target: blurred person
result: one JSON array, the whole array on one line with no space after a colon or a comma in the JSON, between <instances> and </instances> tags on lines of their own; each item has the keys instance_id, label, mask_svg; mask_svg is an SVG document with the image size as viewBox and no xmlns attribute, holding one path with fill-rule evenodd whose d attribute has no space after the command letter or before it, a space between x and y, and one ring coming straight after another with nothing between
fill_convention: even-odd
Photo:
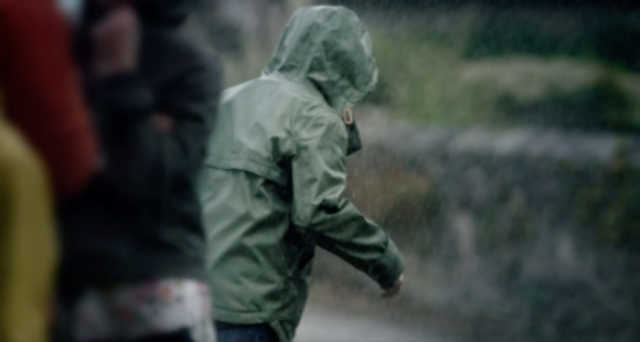
<instances>
[{"instance_id":1,"label":"blurred person","mask_svg":"<svg viewBox=\"0 0 640 342\"><path fill-rule=\"evenodd\" d=\"M80 191L87 183L98 168L98 153L93 130L77 77L76 66L73 61L68 29L53 0L20 1L16 0L0 0L0 80L4 95L9 119L20 131L39 154L47 168L53 188L59 199L69 198Z\"/></svg>"},{"instance_id":2,"label":"blurred person","mask_svg":"<svg viewBox=\"0 0 640 342\"><path fill-rule=\"evenodd\" d=\"M94 135L79 86L70 48L67 28L53 0L0 0L0 341L46 341L49 334L54 277L58 248L55 234L54 199L64 201L79 193L98 168L98 157Z\"/></svg>"},{"instance_id":3,"label":"blurred person","mask_svg":"<svg viewBox=\"0 0 640 342\"><path fill-rule=\"evenodd\" d=\"M5 110L0 102L0 340L11 342L17 341L38 342L47 340L53 292L53 279L57 258L52 197L45 168L41 160L25 138L6 118Z\"/></svg>"},{"instance_id":4,"label":"blurred person","mask_svg":"<svg viewBox=\"0 0 640 342\"><path fill-rule=\"evenodd\" d=\"M262 76L224 92L217 121L208 146L208 152L199 186L208 245L207 268L212 293L218 340L222 342L261 341L292 341L306 302L315 247L326 249L365 273L380 285L386 297L392 297L400 291L403 281L404 261L396 247L379 226L368 220L347 200L340 198L346 183L346 157L362 147L353 116L353 107L372 91L378 78L370 38L364 26L353 12L342 7L323 6L299 9L289 22L274 54Z\"/></svg>"},{"instance_id":5,"label":"blurred person","mask_svg":"<svg viewBox=\"0 0 640 342\"><path fill-rule=\"evenodd\" d=\"M212 120L216 113L221 81L220 66L215 56L207 53L184 36L179 30L197 2L190 0L97 0L84 2L85 10L78 27L77 49L87 95L93 110L102 148L104 168L79 198L61 208L63 258L59 278L59 305L56 318L56 339L62 341L214 341L214 335L210 310L210 296L204 273L204 234L201 222L201 210L193 184L201 168Z\"/></svg>"}]
</instances>

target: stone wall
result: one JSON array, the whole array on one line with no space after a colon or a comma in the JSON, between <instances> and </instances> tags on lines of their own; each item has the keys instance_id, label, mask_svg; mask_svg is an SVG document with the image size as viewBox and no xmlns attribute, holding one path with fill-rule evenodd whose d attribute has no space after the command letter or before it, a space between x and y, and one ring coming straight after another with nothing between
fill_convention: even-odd
<instances>
[{"instance_id":1,"label":"stone wall","mask_svg":"<svg viewBox=\"0 0 640 342\"><path fill-rule=\"evenodd\" d=\"M478 128L461 130L431 128L422 129L390 124L374 113L361 117L360 124L365 150L349 159L350 185L347 193L361 210L384 225L408 257L406 297L414 304L419 303L426 310L458 313L495 322L503 328L497 330L525 340L545 341L634 341L639 337L640 279L639 247L640 243L640 214L636 207L640 200L640 139L628 136L528 129L501 131ZM476 336L486 336L478 326ZM328 266L321 258L319 265L321 269Z\"/></svg>"}]
</instances>

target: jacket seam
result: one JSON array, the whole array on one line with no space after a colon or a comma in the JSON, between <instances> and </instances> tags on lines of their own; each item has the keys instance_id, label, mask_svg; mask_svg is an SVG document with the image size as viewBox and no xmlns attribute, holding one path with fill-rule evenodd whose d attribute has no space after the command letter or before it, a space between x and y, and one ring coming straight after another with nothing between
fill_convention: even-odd
<instances>
[{"instance_id":1,"label":"jacket seam","mask_svg":"<svg viewBox=\"0 0 640 342\"><path fill-rule=\"evenodd\" d=\"M269 179L281 185L286 185L288 178L284 172L279 168L269 164L252 158L240 157L226 157L214 154L211 154L204 163L205 166L214 168L223 169L238 169L244 171L255 173L255 171L251 170L241 169L243 168L227 165L225 165L225 162L245 162L257 165L257 166L266 168L268 172L274 173L273 176L259 174L259 176ZM212 162L213 158L218 160L216 162Z\"/></svg>"}]
</instances>

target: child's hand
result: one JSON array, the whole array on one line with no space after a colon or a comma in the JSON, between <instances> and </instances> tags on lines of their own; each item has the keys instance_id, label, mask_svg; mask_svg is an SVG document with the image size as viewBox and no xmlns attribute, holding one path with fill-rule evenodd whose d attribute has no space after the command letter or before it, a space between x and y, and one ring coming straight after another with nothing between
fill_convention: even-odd
<instances>
[{"instance_id":1,"label":"child's hand","mask_svg":"<svg viewBox=\"0 0 640 342\"><path fill-rule=\"evenodd\" d=\"M393 286L387 289L384 289L384 292L382 296L384 298L391 298L395 296L401 291L404 281L404 274L403 274L394 282Z\"/></svg>"}]
</instances>

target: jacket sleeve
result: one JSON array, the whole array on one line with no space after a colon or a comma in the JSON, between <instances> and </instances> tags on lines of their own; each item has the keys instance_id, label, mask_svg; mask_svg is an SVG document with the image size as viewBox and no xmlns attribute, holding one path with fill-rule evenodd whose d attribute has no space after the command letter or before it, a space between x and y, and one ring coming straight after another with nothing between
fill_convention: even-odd
<instances>
[{"instance_id":1,"label":"jacket sleeve","mask_svg":"<svg viewBox=\"0 0 640 342\"><path fill-rule=\"evenodd\" d=\"M0 76L9 118L33 146L45 163L48 173L58 198L67 198L78 193L98 169L98 150L94 132L80 86L75 66L72 59L68 28L52 0L8 1L0 1Z\"/></svg>"},{"instance_id":2,"label":"jacket sleeve","mask_svg":"<svg viewBox=\"0 0 640 342\"><path fill-rule=\"evenodd\" d=\"M151 200L160 200L167 195L168 186L181 177L195 177L204 157L206 140L216 113L221 86L220 66L215 58L208 62L202 61L194 64L177 79L167 86L165 92L158 95L163 97L162 113L171 117L174 121L174 129L170 132L161 132L151 124L151 116L156 113L154 106L155 98L148 86L135 74L118 75L103 81L95 92L100 113L102 141L107 158L106 179L118 196L130 204L144 204Z\"/></svg>"},{"instance_id":3,"label":"jacket sleeve","mask_svg":"<svg viewBox=\"0 0 640 342\"><path fill-rule=\"evenodd\" d=\"M293 204L292 217L293 222L297 227L312 231L318 246L336 255L365 273L384 288L389 288L404 270L404 260L396 247L379 226L365 218L348 199L341 198L346 182L346 155L347 133L344 125L337 116L331 113L322 114L310 113L300 115L296 120L295 126L297 145L296 154L292 161Z\"/></svg>"}]
</instances>

